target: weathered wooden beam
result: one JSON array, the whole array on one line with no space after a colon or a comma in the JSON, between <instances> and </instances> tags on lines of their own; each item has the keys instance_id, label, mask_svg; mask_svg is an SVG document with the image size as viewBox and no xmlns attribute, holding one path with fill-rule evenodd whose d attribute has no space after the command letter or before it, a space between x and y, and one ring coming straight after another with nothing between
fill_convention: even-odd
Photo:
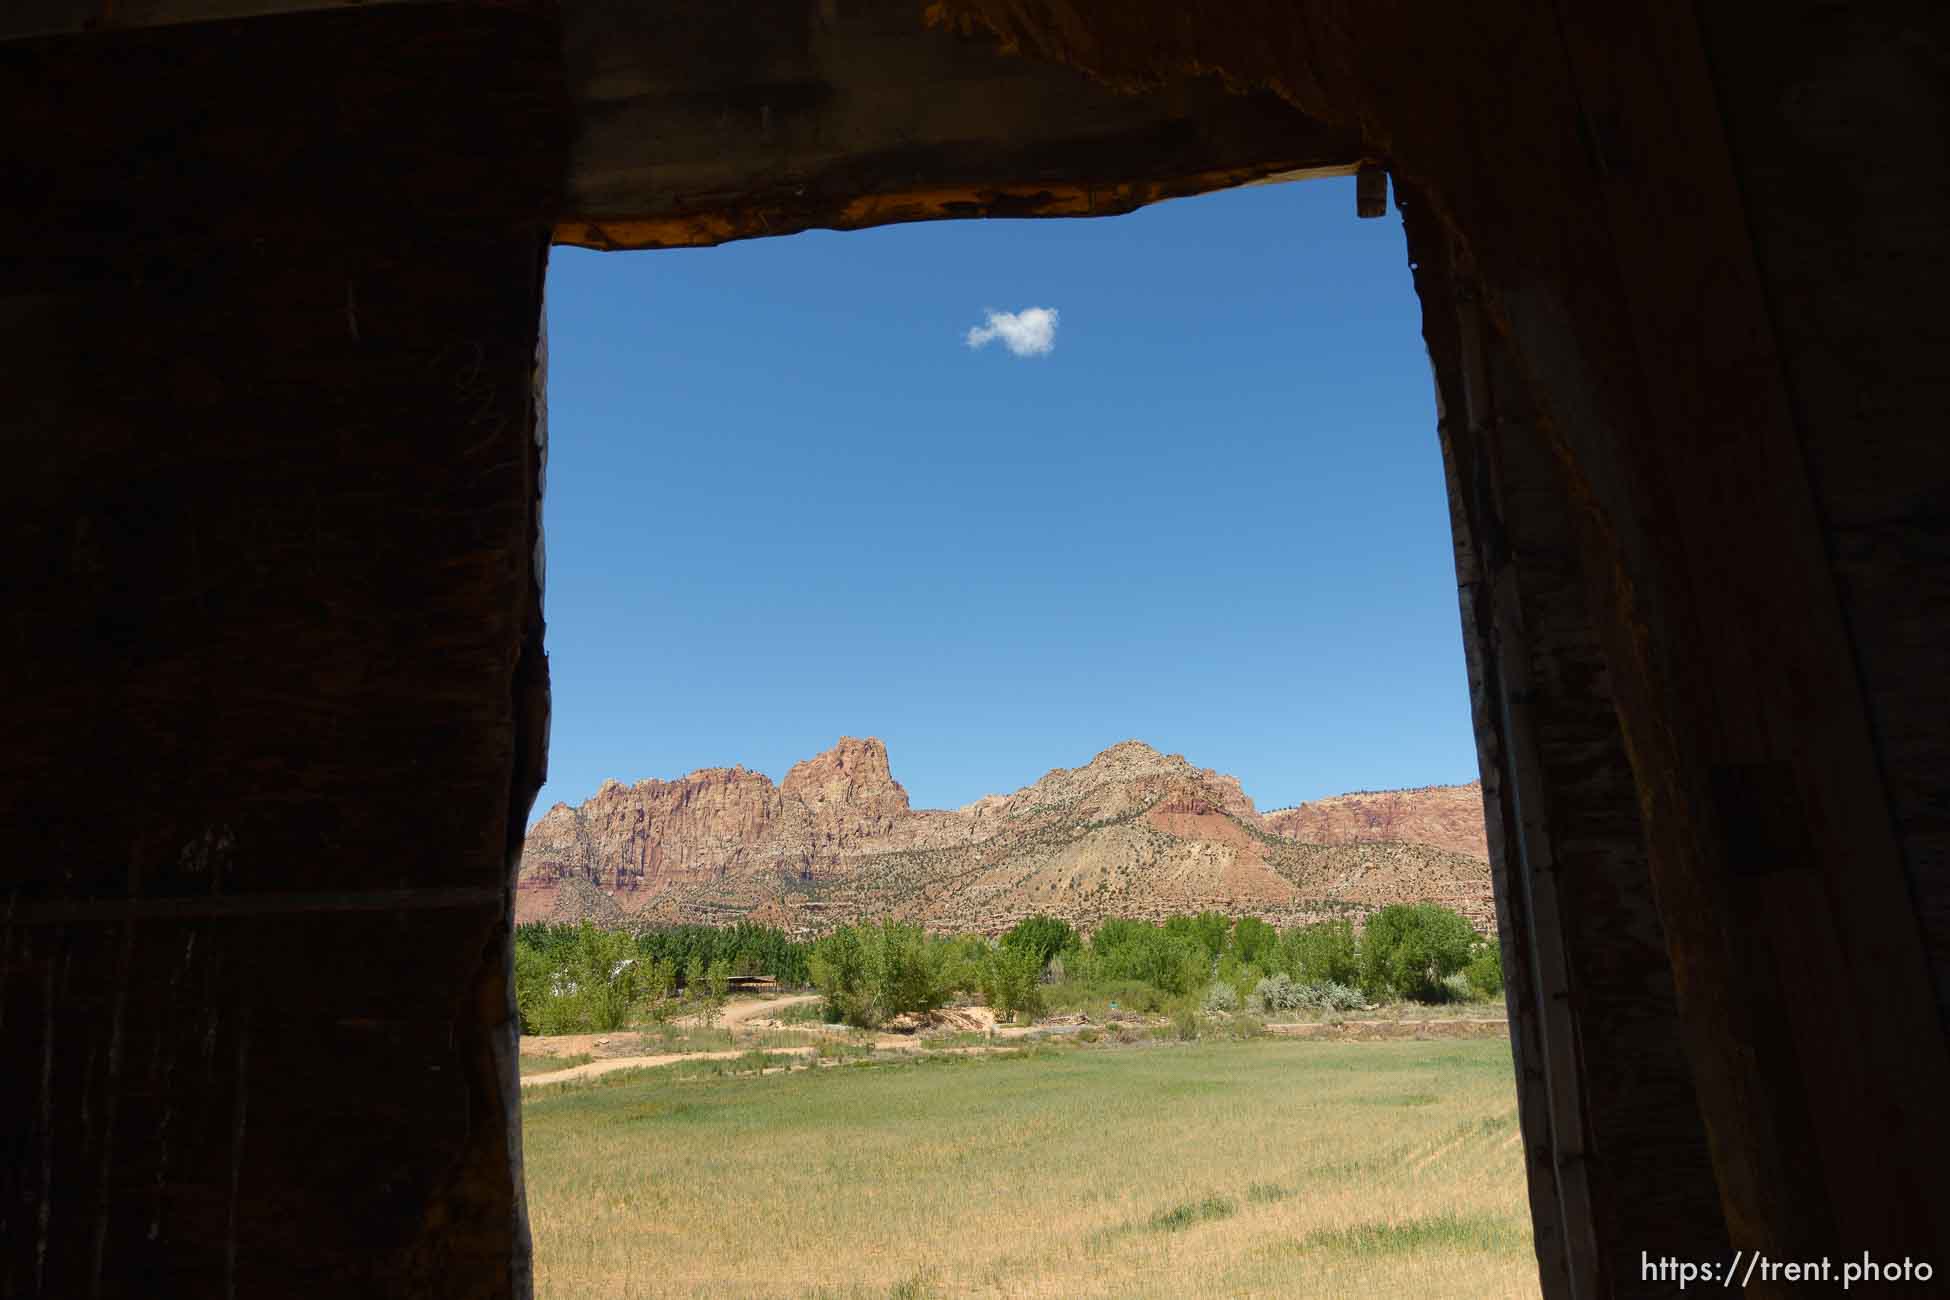
<instances>
[{"instance_id":1,"label":"weathered wooden beam","mask_svg":"<svg viewBox=\"0 0 1950 1300\"><path fill-rule=\"evenodd\" d=\"M568 141L550 24L526 13L403 6L13 43L0 50L0 184L0 387L0 524L16 578L0 620L0 660L18 693L16 741L0 751L8 853L0 873L0 1209L0 1295L528 1296L510 952L513 861L546 746L546 666L539 652L540 306L549 224L558 207Z\"/></svg>"},{"instance_id":2,"label":"weathered wooden beam","mask_svg":"<svg viewBox=\"0 0 1950 1300\"><path fill-rule=\"evenodd\" d=\"M453 4L458 0L11 0L0 12L0 41L26 37L91 34L114 31L404 4Z\"/></svg>"},{"instance_id":3,"label":"weathered wooden beam","mask_svg":"<svg viewBox=\"0 0 1950 1300\"><path fill-rule=\"evenodd\" d=\"M1622 714L1635 759L1659 894L1729 1220L1740 1244L1781 1253L1819 1248L1927 1254L1950 1242L1950 1209L1935 1192L1950 1154L1950 1057L1839 599L1695 16L1655 5L1594 7L1556 5L1615 264L1638 393L1649 421L1617 449L1629 469L1639 551L1629 559L1651 604L1615 639Z\"/></svg>"},{"instance_id":4,"label":"weathered wooden beam","mask_svg":"<svg viewBox=\"0 0 1950 1300\"><path fill-rule=\"evenodd\" d=\"M1002 54L988 41L924 25L920 8L906 0L856 0L827 6L768 0L741 6L694 0L646 6L619 0L572 0L564 6L566 67L578 114L575 159L557 242L609 249L704 245L818 228L853 229L892 223L969 217L1098 216L1127 212L1148 203L1281 177L1351 173L1363 157L1350 132L1323 127L1271 94L1236 94L1212 78L1152 96L1123 95L1070 68Z\"/></svg>"}]
</instances>

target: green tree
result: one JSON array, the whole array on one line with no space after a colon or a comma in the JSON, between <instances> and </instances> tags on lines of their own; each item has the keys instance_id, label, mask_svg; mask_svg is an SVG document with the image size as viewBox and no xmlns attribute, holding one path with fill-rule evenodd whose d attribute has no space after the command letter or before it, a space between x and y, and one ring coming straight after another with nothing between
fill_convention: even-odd
<instances>
[{"instance_id":1,"label":"green tree","mask_svg":"<svg viewBox=\"0 0 1950 1300\"><path fill-rule=\"evenodd\" d=\"M919 926L888 920L875 925L843 926L816 944L809 962L814 983L826 997L829 1018L864 1027L872 1028L890 1017L909 1012L933 1011L947 1000L951 950L949 942L930 938Z\"/></svg>"},{"instance_id":2,"label":"green tree","mask_svg":"<svg viewBox=\"0 0 1950 1300\"><path fill-rule=\"evenodd\" d=\"M542 947L521 942L518 936L515 948L514 978L517 1007L521 1024L521 1032L525 1034L540 1034L550 1032L543 1027L552 999L552 982L557 967Z\"/></svg>"},{"instance_id":3,"label":"green tree","mask_svg":"<svg viewBox=\"0 0 1950 1300\"><path fill-rule=\"evenodd\" d=\"M825 998L827 1019L834 1022L863 1023L867 1015L865 987L865 957L858 931L853 926L843 926L816 942L809 958L809 972L814 985Z\"/></svg>"},{"instance_id":4,"label":"green tree","mask_svg":"<svg viewBox=\"0 0 1950 1300\"><path fill-rule=\"evenodd\" d=\"M888 920L875 927L867 927L870 938L866 946L868 984L882 1019L905 1013L933 1011L946 1001L948 992L941 979L945 953L942 943L931 941L920 926Z\"/></svg>"},{"instance_id":5,"label":"green tree","mask_svg":"<svg viewBox=\"0 0 1950 1300\"><path fill-rule=\"evenodd\" d=\"M1363 987L1369 991L1428 1001L1441 1000L1443 981L1466 965L1478 939L1465 917L1435 904L1395 905L1385 906L1368 918L1360 942Z\"/></svg>"},{"instance_id":6,"label":"green tree","mask_svg":"<svg viewBox=\"0 0 1950 1300\"><path fill-rule=\"evenodd\" d=\"M585 922L579 931L565 972L586 1009L587 1028L599 1031L613 1031L625 1027L644 998L645 976L632 938L627 933L599 929Z\"/></svg>"},{"instance_id":7,"label":"green tree","mask_svg":"<svg viewBox=\"0 0 1950 1300\"><path fill-rule=\"evenodd\" d=\"M1030 951L1036 955L1039 973L1061 952L1077 943L1076 933L1068 922L1056 917L1044 915L1035 915L1023 919L1002 936L999 944L1004 948Z\"/></svg>"},{"instance_id":8,"label":"green tree","mask_svg":"<svg viewBox=\"0 0 1950 1300\"><path fill-rule=\"evenodd\" d=\"M1194 916L1176 914L1166 919L1164 933L1174 939L1185 939L1195 942L1204 949L1208 961L1215 960L1226 946L1227 937L1233 923L1222 913L1208 909Z\"/></svg>"},{"instance_id":9,"label":"green tree","mask_svg":"<svg viewBox=\"0 0 1950 1300\"><path fill-rule=\"evenodd\" d=\"M1256 917L1244 917L1238 921L1232 933L1230 947L1242 964L1264 965L1277 947L1279 939L1278 933L1272 925Z\"/></svg>"},{"instance_id":10,"label":"green tree","mask_svg":"<svg viewBox=\"0 0 1950 1300\"><path fill-rule=\"evenodd\" d=\"M693 948L690 953L684 968L683 991L687 997L696 996L703 994L706 975L706 960L702 948Z\"/></svg>"},{"instance_id":11,"label":"green tree","mask_svg":"<svg viewBox=\"0 0 1950 1300\"><path fill-rule=\"evenodd\" d=\"M1035 949L1026 945L1013 947L1001 945L989 953L983 970L980 990L984 1001L1001 1017L1023 1012L1034 1015L1040 1009L1040 987L1041 962Z\"/></svg>"},{"instance_id":12,"label":"green tree","mask_svg":"<svg viewBox=\"0 0 1950 1300\"><path fill-rule=\"evenodd\" d=\"M1305 984L1333 983L1352 986L1361 980L1360 954L1353 925L1345 918L1296 927L1285 934L1281 945L1287 973L1298 982Z\"/></svg>"}]
</instances>

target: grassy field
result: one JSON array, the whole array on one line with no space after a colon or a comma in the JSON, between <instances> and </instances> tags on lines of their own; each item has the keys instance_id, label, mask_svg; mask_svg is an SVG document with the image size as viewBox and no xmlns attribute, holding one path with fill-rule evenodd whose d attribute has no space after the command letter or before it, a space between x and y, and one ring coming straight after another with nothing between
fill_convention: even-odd
<instances>
[{"instance_id":1,"label":"grassy field","mask_svg":"<svg viewBox=\"0 0 1950 1300\"><path fill-rule=\"evenodd\" d=\"M529 1201L540 1300L681 1296L1106 1296L1535 1297L1537 1293L1507 1043L1483 1040L1341 1044L1263 1041L1035 1049L1022 1055L945 1057L736 1077L647 1072L535 1091L522 1105Z\"/></svg>"}]
</instances>

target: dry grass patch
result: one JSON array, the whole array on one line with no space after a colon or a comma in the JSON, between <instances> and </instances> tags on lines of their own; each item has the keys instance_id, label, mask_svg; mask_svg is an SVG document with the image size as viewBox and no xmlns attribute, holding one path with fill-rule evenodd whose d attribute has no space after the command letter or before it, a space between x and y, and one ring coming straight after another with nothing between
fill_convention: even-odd
<instances>
[{"instance_id":1,"label":"dry grass patch","mask_svg":"<svg viewBox=\"0 0 1950 1300\"><path fill-rule=\"evenodd\" d=\"M1508 1045L1494 1041L1323 1044L1259 1040L1119 1050L1055 1049L718 1077L647 1073L525 1099L526 1165L540 1300L681 1296L1309 1296L1537 1296Z\"/></svg>"}]
</instances>

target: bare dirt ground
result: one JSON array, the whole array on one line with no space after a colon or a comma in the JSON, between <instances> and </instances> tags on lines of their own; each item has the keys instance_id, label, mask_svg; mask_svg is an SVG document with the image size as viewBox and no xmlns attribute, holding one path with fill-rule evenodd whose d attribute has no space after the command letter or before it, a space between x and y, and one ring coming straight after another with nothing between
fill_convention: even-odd
<instances>
[{"instance_id":1,"label":"bare dirt ground","mask_svg":"<svg viewBox=\"0 0 1950 1300\"><path fill-rule=\"evenodd\" d=\"M1086 1027L1146 1029L1167 1022L1160 1016L1119 1016L1098 1024L1079 1014L1048 1017L1031 1026L1001 1025L988 1007L950 1007L926 1014L895 1017L870 1038L845 1026L803 1022L787 1025L777 1017L787 1007L818 1002L818 993L738 1001L727 1006L712 1027L729 1033L735 1045L726 1050L644 1052L645 1038L635 1031L522 1038L523 1055L561 1058L588 1055L597 1059L573 1067L523 1077L522 1087L596 1077L620 1070L654 1068L682 1062L736 1059L755 1049L782 1056L816 1056L816 1045L764 1045L752 1040L760 1036L787 1030L809 1038L848 1041L880 1053L935 1051L974 1053L1005 1049L1025 1039L1073 1033ZM1267 1032L1284 1037L1341 1041L1412 1040L1503 1037L1508 1033L1507 1021L1490 1015L1434 1016L1407 1014L1395 1017L1266 1024ZM707 1028L695 1014L670 1022L680 1028ZM968 1035L980 1035L987 1042L967 1043ZM940 1040L957 1037L964 1040L953 1045Z\"/></svg>"},{"instance_id":2,"label":"bare dirt ground","mask_svg":"<svg viewBox=\"0 0 1950 1300\"><path fill-rule=\"evenodd\" d=\"M871 1047L875 1052L947 1051L961 1053L994 1050L1039 1032L1037 1027L999 1026L993 1012L987 1007L944 1008L924 1016L896 1017L869 1040L847 1026L802 1022L786 1026L776 1014L785 1008L820 1001L816 993L733 1002L710 1027L729 1032L734 1041L784 1029L811 1037L830 1037ZM581 1065L523 1077L522 1087L596 1077L622 1070L652 1068L683 1062L736 1059L759 1047L755 1044L711 1051L643 1053L644 1036L632 1029L603 1033L522 1037L521 1050L523 1056L561 1058L588 1055L597 1058ZM935 1041L947 1035L981 1034L998 1045L995 1049L982 1044L949 1046ZM761 1049L775 1055L807 1056L817 1053L816 1045L766 1046ZM708 1028L698 1015L673 1019L672 1026L695 1029ZM1061 1033L1073 1026L1058 1024L1039 1028Z\"/></svg>"},{"instance_id":3,"label":"bare dirt ground","mask_svg":"<svg viewBox=\"0 0 1950 1300\"><path fill-rule=\"evenodd\" d=\"M618 1071L666 1066L681 1062L737 1059L747 1054L747 1049L721 1051L614 1057L596 1060L576 1067L521 1078L523 1088L543 1084L553 1084L594 1077ZM815 1047L765 1048L768 1055L808 1056L817 1052Z\"/></svg>"},{"instance_id":4,"label":"bare dirt ground","mask_svg":"<svg viewBox=\"0 0 1950 1300\"><path fill-rule=\"evenodd\" d=\"M1271 1033L1287 1037L1349 1041L1420 1040L1440 1038L1499 1038L1508 1036L1508 1020L1482 1017L1381 1020L1370 1019L1312 1023L1268 1023L1266 1029Z\"/></svg>"},{"instance_id":5,"label":"bare dirt ground","mask_svg":"<svg viewBox=\"0 0 1950 1300\"><path fill-rule=\"evenodd\" d=\"M521 1039L521 1054L532 1056L561 1057L588 1054L601 1059L629 1056L639 1044L639 1034L633 1030L618 1030L610 1032L552 1036L524 1035ZM715 1026L737 1033L740 1029L774 1029L782 1027L772 1014L788 1006L819 1001L819 994L804 994L764 999L755 999L728 1004ZM683 1028L703 1028L700 1016L690 1015L674 1019L671 1024ZM565 1073L554 1077L570 1077ZM695 1057L698 1053L684 1054Z\"/></svg>"}]
</instances>

